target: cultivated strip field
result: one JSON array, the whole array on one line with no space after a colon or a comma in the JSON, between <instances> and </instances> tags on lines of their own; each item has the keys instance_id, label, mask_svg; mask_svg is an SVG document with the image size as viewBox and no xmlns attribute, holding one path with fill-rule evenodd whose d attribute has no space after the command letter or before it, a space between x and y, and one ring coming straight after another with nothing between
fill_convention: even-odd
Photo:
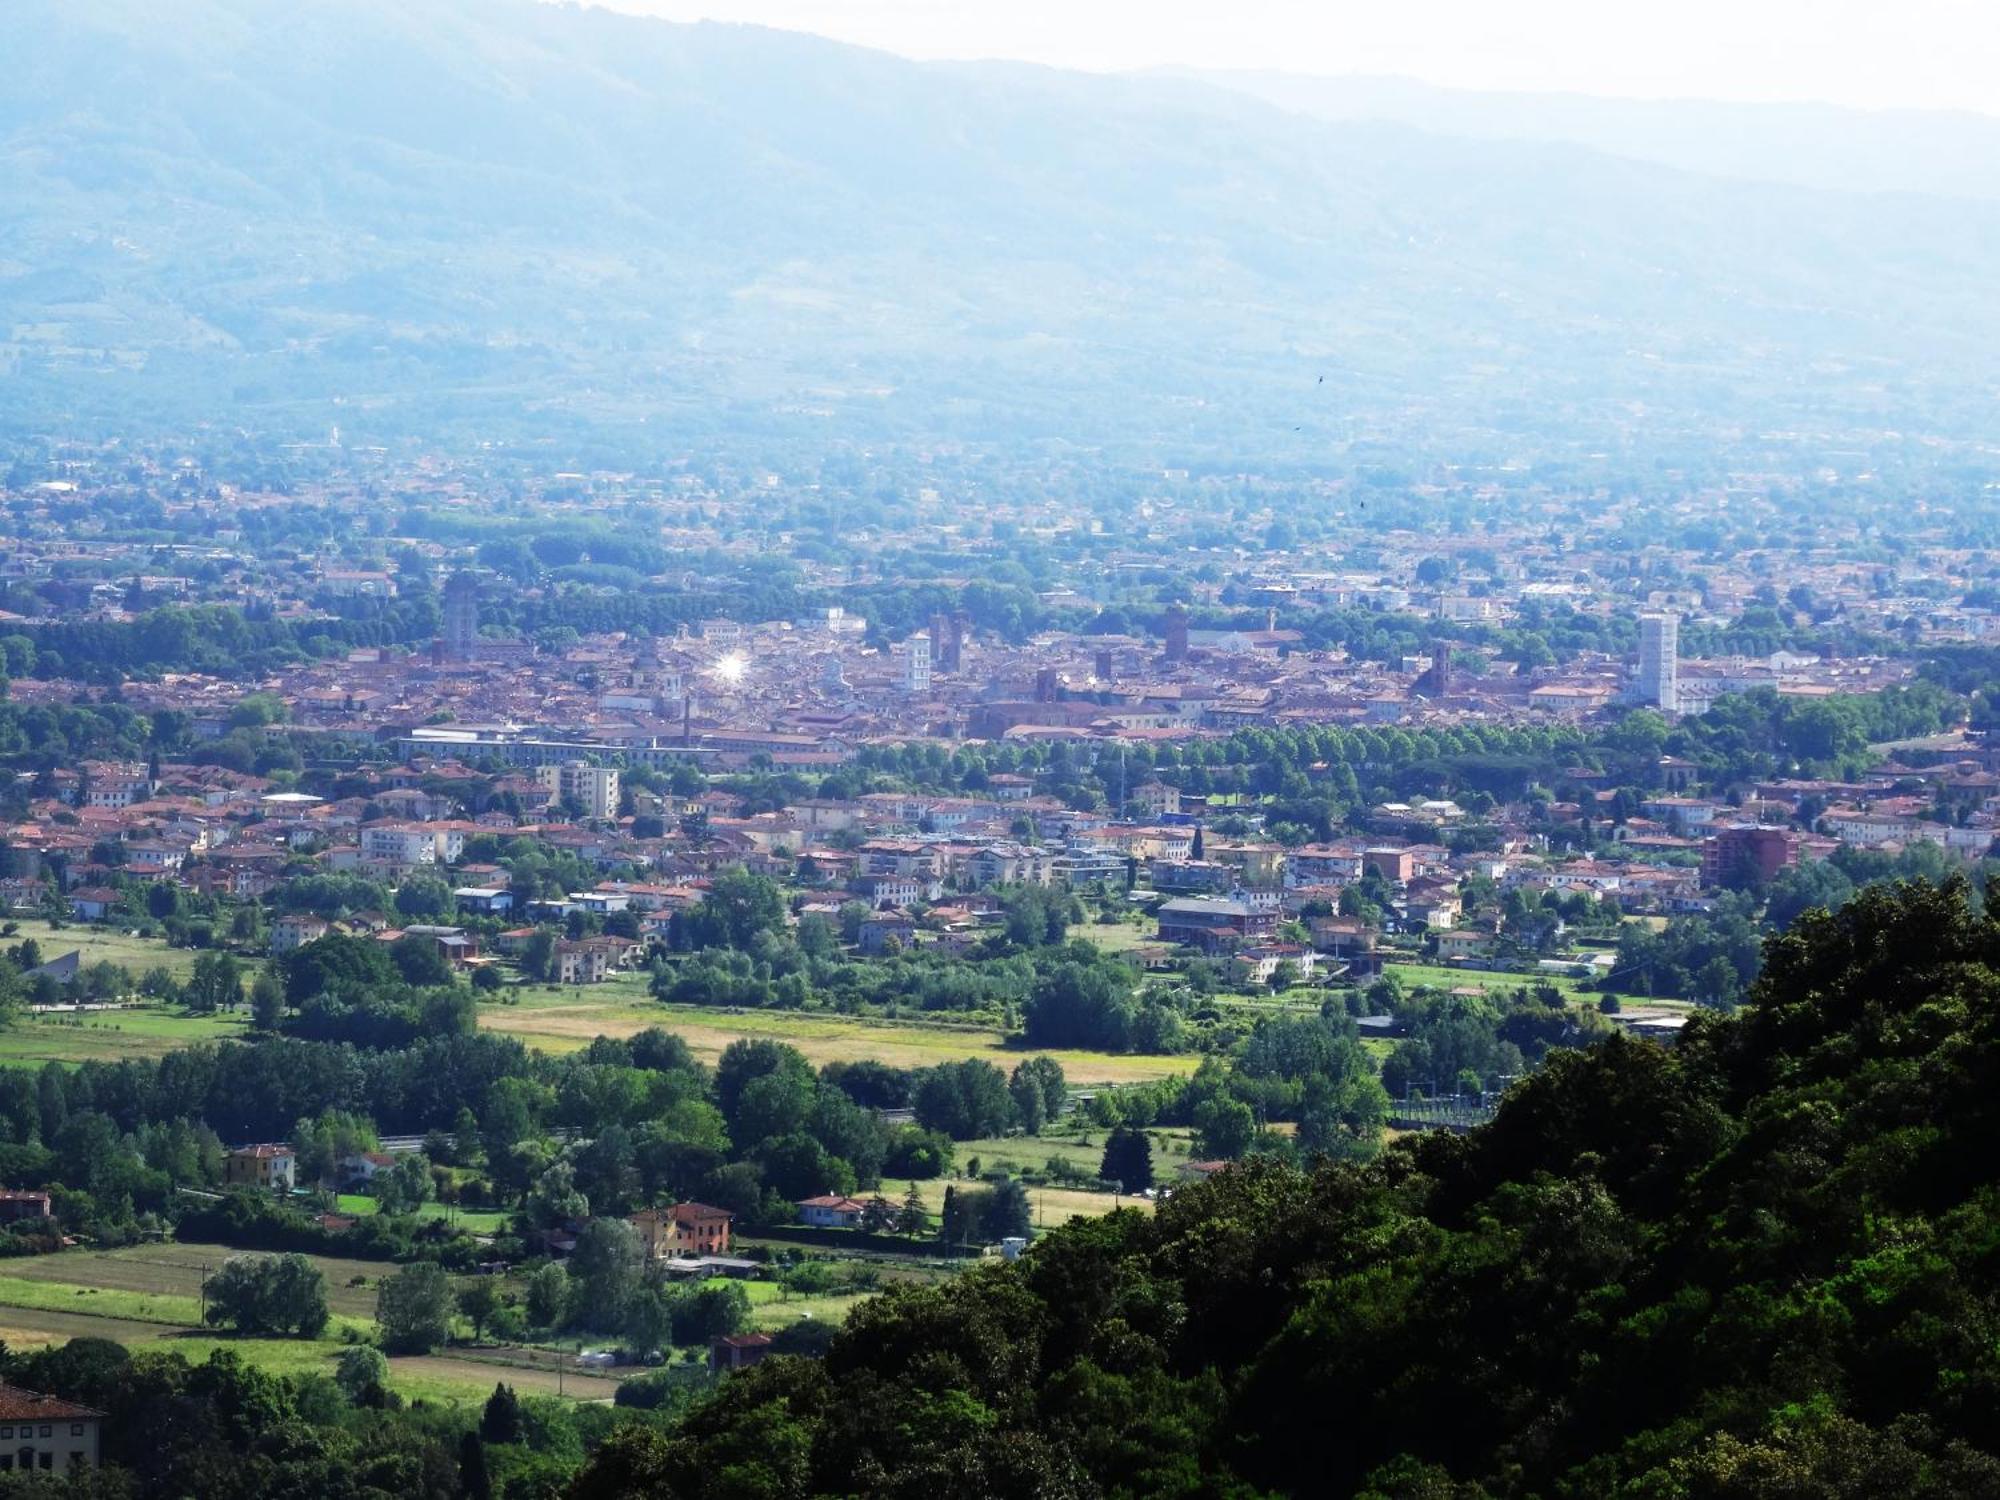
<instances>
[{"instance_id":1,"label":"cultivated strip field","mask_svg":"<svg viewBox=\"0 0 2000 1500\"><path fill-rule=\"evenodd\" d=\"M0 1303L6 1302L6 1282L15 1279L46 1282L154 1298L178 1298L198 1306L203 1266L212 1274L232 1255L247 1253L216 1245L177 1242L136 1246L101 1252L74 1251L58 1255L13 1260L0 1265ZM378 1282L398 1269L388 1262L317 1255L310 1257L326 1277L329 1309L337 1316L373 1319Z\"/></svg>"},{"instance_id":2,"label":"cultivated strip field","mask_svg":"<svg viewBox=\"0 0 2000 1500\"><path fill-rule=\"evenodd\" d=\"M172 1350L198 1363L214 1348L227 1347L258 1367L280 1373L331 1373L347 1332L364 1338L371 1332L377 1285L398 1269L391 1263L324 1256L310 1256L326 1277L328 1303L335 1322L319 1340L238 1337L201 1326L201 1268L216 1269L232 1252L221 1246L173 1243L145 1245L100 1252L79 1251L7 1261L0 1273L0 1340L20 1349L85 1337L107 1338L134 1349ZM564 1366L558 1380L557 1360L573 1360L575 1351L480 1346L391 1359L392 1385L406 1395L458 1401L483 1399L500 1380L524 1393L565 1394L583 1400L611 1399L619 1377Z\"/></svg>"}]
</instances>

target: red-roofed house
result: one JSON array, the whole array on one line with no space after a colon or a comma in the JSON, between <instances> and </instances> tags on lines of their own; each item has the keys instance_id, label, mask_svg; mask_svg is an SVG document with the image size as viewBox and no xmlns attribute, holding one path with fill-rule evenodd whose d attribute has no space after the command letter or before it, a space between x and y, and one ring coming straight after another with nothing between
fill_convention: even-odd
<instances>
[{"instance_id":1,"label":"red-roofed house","mask_svg":"<svg viewBox=\"0 0 2000 1500\"><path fill-rule=\"evenodd\" d=\"M822 1227L855 1228L860 1225L866 1206L862 1202L840 1195L825 1195L800 1201L797 1205L802 1222L809 1226Z\"/></svg>"},{"instance_id":2,"label":"red-roofed house","mask_svg":"<svg viewBox=\"0 0 2000 1500\"><path fill-rule=\"evenodd\" d=\"M61 1473L98 1466L102 1412L52 1396L0 1384L0 1473L23 1472Z\"/></svg>"},{"instance_id":3,"label":"red-roofed house","mask_svg":"<svg viewBox=\"0 0 2000 1500\"><path fill-rule=\"evenodd\" d=\"M697 1202L684 1202L665 1208L647 1208L633 1215L629 1221L640 1234L649 1259L662 1259L680 1255L727 1255L730 1248L731 1211Z\"/></svg>"},{"instance_id":4,"label":"red-roofed house","mask_svg":"<svg viewBox=\"0 0 2000 1500\"><path fill-rule=\"evenodd\" d=\"M769 1353L773 1341L770 1335L758 1333L717 1337L711 1342L710 1364L712 1373L720 1373L743 1368L758 1362Z\"/></svg>"}]
</instances>

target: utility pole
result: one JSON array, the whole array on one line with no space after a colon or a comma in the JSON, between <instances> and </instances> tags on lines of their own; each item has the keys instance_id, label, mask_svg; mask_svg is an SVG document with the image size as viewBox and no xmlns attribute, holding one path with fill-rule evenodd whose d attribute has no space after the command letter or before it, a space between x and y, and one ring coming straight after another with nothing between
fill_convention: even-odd
<instances>
[{"instance_id":1,"label":"utility pole","mask_svg":"<svg viewBox=\"0 0 2000 1500\"><path fill-rule=\"evenodd\" d=\"M206 1285L208 1278L209 1268L204 1260L200 1267L199 1274L200 1278L199 1291L201 1310L201 1324L206 1327Z\"/></svg>"}]
</instances>

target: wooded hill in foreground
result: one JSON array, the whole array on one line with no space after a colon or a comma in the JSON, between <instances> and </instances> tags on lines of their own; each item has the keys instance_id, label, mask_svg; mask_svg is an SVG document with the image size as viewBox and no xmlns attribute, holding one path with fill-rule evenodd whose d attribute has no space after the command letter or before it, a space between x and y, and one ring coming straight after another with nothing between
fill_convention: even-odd
<instances>
[{"instance_id":1,"label":"wooded hill in foreground","mask_svg":"<svg viewBox=\"0 0 2000 1500\"><path fill-rule=\"evenodd\" d=\"M1560 1054L1517 1089L1489 1128L1405 1141L1369 1165L1328 1165L1310 1174L1254 1161L1177 1194L1151 1218L1127 1211L1051 1233L1019 1265L989 1267L941 1288L894 1293L858 1308L822 1363L776 1358L730 1380L674 1432L634 1428L608 1441L574 1483L574 1496L1143 1496L1360 1495L1425 1500L1510 1496L1928 1497L2000 1495L2000 1196L1993 1173L2000 1114L2000 931L1959 884L1869 889L1835 917L1813 913L1771 944L1752 1006L1737 1019L1699 1018L1676 1052L1616 1038L1587 1053Z\"/></svg>"}]
</instances>

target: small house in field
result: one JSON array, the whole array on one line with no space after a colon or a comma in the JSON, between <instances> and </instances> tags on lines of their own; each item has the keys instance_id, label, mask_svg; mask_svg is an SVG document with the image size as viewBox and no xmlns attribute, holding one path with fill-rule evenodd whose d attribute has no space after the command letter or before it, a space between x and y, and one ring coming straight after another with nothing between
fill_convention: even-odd
<instances>
[{"instance_id":1,"label":"small house in field","mask_svg":"<svg viewBox=\"0 0 2000 1500\"><path fill-rule=\"evenodd\" d=\"M812 1227L853 1229L860 1226L867 1207L863 1202L841 1195L823 1195L798 1202L797 1206L803 1223Z\"/></svg>"}]
</instances>

